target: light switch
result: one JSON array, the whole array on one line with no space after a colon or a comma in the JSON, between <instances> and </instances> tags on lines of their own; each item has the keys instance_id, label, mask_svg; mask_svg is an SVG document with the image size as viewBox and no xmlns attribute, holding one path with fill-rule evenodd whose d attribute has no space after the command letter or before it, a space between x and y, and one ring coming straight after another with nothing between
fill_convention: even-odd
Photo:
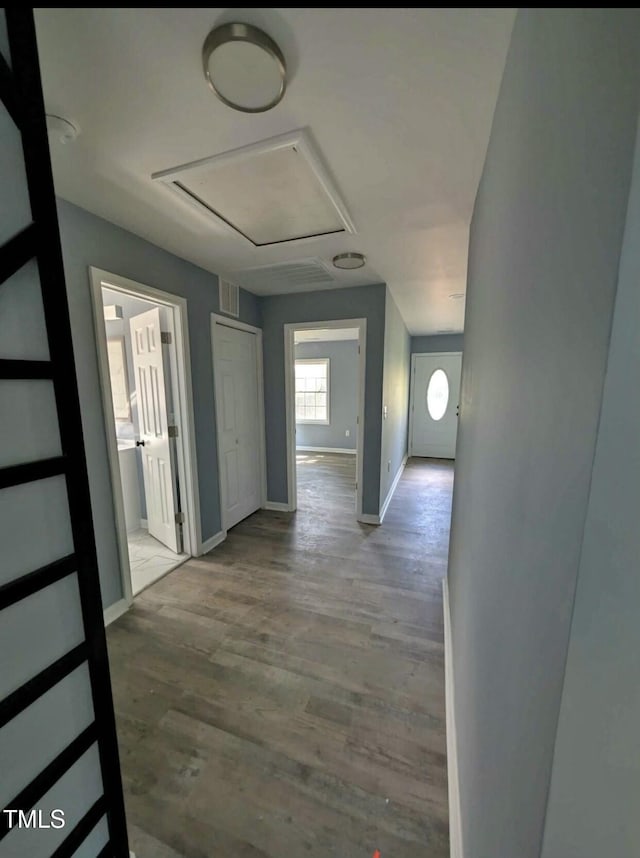
<instances>
[{"instance_id":1,"label":"light switch","mask_svg":"<svg viewBox=\"0 0 640 858\"><path fill-rule=\"evenodd\" d=\"M388 407L389 406L385 405L383 407L383 419L386 420L388 416Z\"/></svg>"}]
</instances>

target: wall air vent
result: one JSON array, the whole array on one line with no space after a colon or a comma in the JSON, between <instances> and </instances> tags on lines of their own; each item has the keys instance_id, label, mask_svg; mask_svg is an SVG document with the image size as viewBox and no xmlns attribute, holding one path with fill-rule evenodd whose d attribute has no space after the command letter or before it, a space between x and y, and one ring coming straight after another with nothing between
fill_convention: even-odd
<instances>
[{"instance_id":1,"label":"wall air vent","mask_svg":"<svg viewBox=\"0 0 640 858\"><path fill-rule=\"evenodd\" d=\"M219 301L220 311L224 313L235 317L239 317L239 287L235 284L219 277Z\"/></svg>"},{"instance_id":2,"label":"wall air vent","mask_svg":"<svg viewBox=\"0 0 640 858\"><path fill-rule=\"evenodd\" d=\"M319 258L308 258L295 261L255 267L234 272L236 277L247 290L260 294L275 294L293 291L307 291L325 288L332 288L338 285L332 274Z\"/></svg>"},{"instance_id":3,"label":"wall air vent","mask_svg":"<svg viewBox=\"0 0 640 858\"><path fill-rule=\"evenodd\" d=\"M249 242L255 247L271 246L335 234L356 232L347 209L306 132L301 130L153 174L151 179L161 182L210 218L224 231Z\"/></svg>"}]
</instances>

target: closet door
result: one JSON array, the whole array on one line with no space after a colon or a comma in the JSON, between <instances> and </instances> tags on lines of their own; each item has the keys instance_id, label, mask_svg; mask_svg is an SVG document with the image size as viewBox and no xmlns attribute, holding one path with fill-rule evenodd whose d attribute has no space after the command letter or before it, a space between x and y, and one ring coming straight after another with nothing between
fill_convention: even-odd
<instances>
[{"instance_id":1,"label":"closet door","mask_svg":"<svg viewBox=\"0 0 640 858\"><path fill-rule=\"evenodd\" d=\"M220 468L222 519L223 530L228 530L259 508L261 504L260 445L260 425L258 395L259 391L256 334L215 322L216 334L214 341L214 363L215 395Z\"/></svg>"},{"instance_id":2,"label":"closet door","mask_svg":"<svg viewBox=\"0 0 640 858\"><path fill-rule=\"evenodd\" d=\"M32 10L16 7L0 10L0 434L0 793L0 829L0 854L5 858L44 858L70 856L128 856L127 835L79 404Z\"/></svg>"}]
</instances>

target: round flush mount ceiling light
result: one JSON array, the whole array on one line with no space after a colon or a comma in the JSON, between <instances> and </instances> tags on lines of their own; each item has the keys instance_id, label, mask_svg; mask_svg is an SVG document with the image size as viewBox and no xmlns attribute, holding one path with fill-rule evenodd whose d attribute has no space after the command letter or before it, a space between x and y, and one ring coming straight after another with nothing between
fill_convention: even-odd
<instances>
[{"instance_id":1,"label":"round flush mount ceiling light","mask_svg":"<svg viewBox=\"0 0 640 858\"><path fill-rule=\"evenodd\" d=\"M283 97L286 87L286 63L280 48L265 32L252 25L244 23L227 23L214 28L208 35L203 45L202 56L204 75L210 87L219 99L229 107L247 113L257 113L266 111L276 106Z\"/></svg>"},{"instance_id":2,"label":"round flush mount ceiling light","mask_svg":"<svg viewBox=\"0 0 640 858\"><path fill-rule=\"evenodd\" d=\"M337 268L345 270L351 270L360 268L364 266L366 262L366 258L363 254L355 252L347 252L336 255L333 259L333 265Z\"/></svg>"},{"instance_id":3,"label":"round flush mount ceiling light","mask_svg":"<svg viewBox=\"0 0 640 858\"><path fill-rule=\"evenodd\" d=\"M465 297L465 293L463 292L457 292L449 294L449 299L454 300L459 300Z\"/></svg>"},{"instance_id":4,"label":"round flush mount ceiling light","mask_svg":"<svg viewBox=\"0 0 640 858\"><path fill-rule=\"evenodd\" d=\"M65 144L76 140L80 132L79 128L65 118L52 114L46 114L46 123L48 134L52 140L57 140L62 143Z\"/></svg>"}]
</instances>

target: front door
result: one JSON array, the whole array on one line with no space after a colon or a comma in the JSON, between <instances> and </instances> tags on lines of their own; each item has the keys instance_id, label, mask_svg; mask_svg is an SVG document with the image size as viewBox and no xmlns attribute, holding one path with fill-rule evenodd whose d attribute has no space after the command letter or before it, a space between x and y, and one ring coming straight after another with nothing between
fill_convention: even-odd
<instances>
[{"instance_id":1,"label":"front door","mask_svg":"<svg viewBox=\"0 0 640 858\"><path fill-rule=\"evenodd\" d=\"M220 480L222 487L222 523L225 531L261 507L260 450L260 425L258 403L257 348L255 334L217 323L216 330L214 362L217 418L220 458Z\"/></svg>"},{"instance_id":2,"label":"front door","mask_svg":"<svg viewBox=\"0 0 640 858\"><path fill-rule=\"evenodd\" d=\"M167 355L163 355L160 307L130 318L133 361L139 419L139 444L142 452L143 476L149 534L176 553L181 553L180 525L176 521L178 506L175 453L174 444L169 434L168 415L169 411L167 398L170 390Z\"/></svg>"},{"instance_id":3,"label":"front door","mask_svg":"<svg viewBox=\"0 0 640 858\"><path fill-rule=\"evenodd\" d=\"M454 459L455 455L458 419L462 354L458 353L446 354L417 354L413 356L411 408L411 434L410 455L415 456Z\"/></svg>"}]
</instances>

